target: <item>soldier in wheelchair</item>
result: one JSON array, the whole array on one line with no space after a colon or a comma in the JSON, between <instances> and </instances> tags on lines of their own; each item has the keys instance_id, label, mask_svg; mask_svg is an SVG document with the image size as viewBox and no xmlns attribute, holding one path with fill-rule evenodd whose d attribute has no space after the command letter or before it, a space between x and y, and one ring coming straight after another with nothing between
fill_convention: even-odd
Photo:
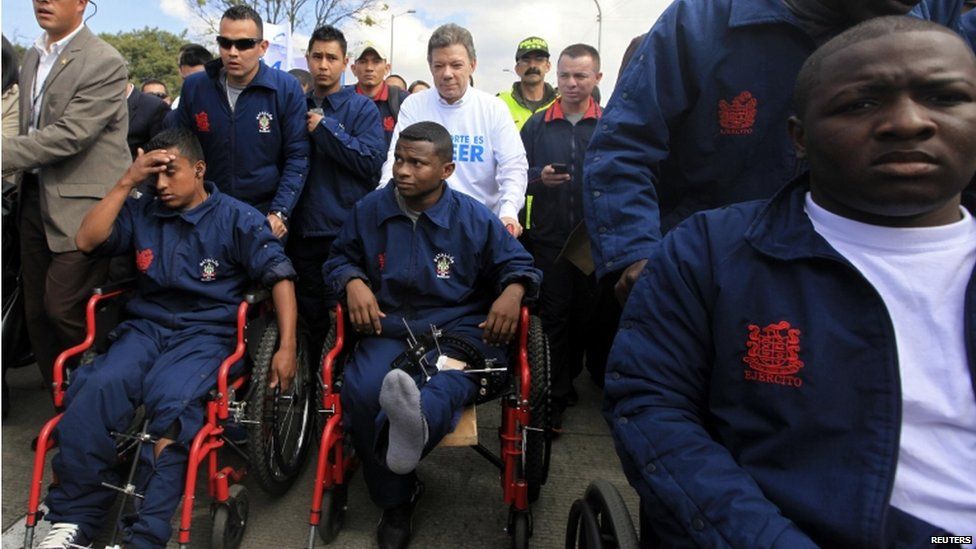
<instances>
[{"instance_id":1,"label":"soldier in wheelchair","mask_svg":"<svg viewBox=\"0 0 976 549\"><path fill-rule=\"evenodd\" d=\"M350 325L360 338L345 362L341 399L352 441L364 468L364 475L372 501L384 510L376 535L381 548L406 547L410 540L412 510L423 488L414 472L421 458L455 427L463 407L479 398L483 388L478 377L464 370L506 369L506 345L516 332L522 301L536 297L542 275L532 265L532 258L508 232L494 214L475 199L451 189L445 181L454 171L451 136L440 124L422 121L403 130L396 145L392 184L373 192L357 204L334 244L323 270L327 285L347 303Z\"/></svg>"},{"instance_id":2,"label":"soldier in wheelchair","mask_svg":"<svg viewBox=\"0 0 976 549\"><path fill-rule=\"evenodd\" d=\"M170 522L183 491L189 442L204 423L203 398L215 383L218 366L234 350L237 308L249 286L256 281L271 289L280 333L278 351L273 355L269 385L287 389L295 376L297 315L293 284L294 270L260 212L220 192L204 178L206 167L197 137L184 130L170 130L155 137L113 188L87 215L75 239L80 251L111 256L134 250L138 275L136 291L125 307L128 320L117 327L109 350L75 372L66 396L66 408L55 433L61 447L52 464L57 480L46 498L52 530L39 547L50 548L85 546L94 538L117 493L107 485L119 486L116 445L111 433L125 430L139 404L145 405L149 444L141 445L134 484L141 496L137 517L126 523L122 541L130 547L163 547L171 536Z\"/></svg>"}]
</instances>

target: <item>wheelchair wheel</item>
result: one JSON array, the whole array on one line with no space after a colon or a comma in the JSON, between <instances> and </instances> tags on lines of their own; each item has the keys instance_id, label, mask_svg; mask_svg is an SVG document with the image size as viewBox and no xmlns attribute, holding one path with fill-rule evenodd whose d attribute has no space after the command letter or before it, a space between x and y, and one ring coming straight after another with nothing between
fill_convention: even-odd
<instances>
[{"instance_id":1,"label":"wheelchair wheel","mask_svg":"<svg viewBox=\"0 0 976 549\"><path fill-rule=\"evenodd\" d=\"M527 549L529 546L529 539L532 533L531 515L529 512L510 510L508 532L511 538L511 549Z\"/></svg>"},{"instance_id":2,"label":"wheelchair wheel","mask_svg":"<svg viewBox=\"0 0 976 549\"><path fill-rule=\"evenodd\" d=\"M530 428L526 433L526 446L524 450L524 471L528 486L528 495L530 503L538 500L542 487L547 481L549 467L551 446L550 427L550 362L548 340L542 329L541 321L533 315L530 319L527 343L531 385L530 397L531 415Z\"/></svg>"},{"instance_id":3,"label":"wheelchair wheel","mask_svg":"<svg viewBox=\"0 0 976 549\"><path fill-rule=\"evenodd\" d=\"M249 505L246 488L242 485L236 484L229 487L229 497L226 503L217 504L214 510L211 547L215 549L236 549L240 545L247 523Z\"/></svg>"},{"instance_id":4,"label":"wheelchair wheel","mask_svg":"<svg viewBox=\"0 0 976 549\"><path fill-rule=\"evenodd\" d=\"M336 539L344 523L347 500L347 492L348 486L345 484L337 484L323 493L322 508L325 512L322 515L318 527L318 534L324 544L330 544Z\"/></svg>"},{"instance_id":5,"label":"wheelchair wheel","mask_svg":"<svg viewBox=\"0 0 976 549\"><path fill-rule=\"evenodd\" d=\"M566 548L605 549L637 549L639 544L636 532L628 510L619 493L612 484L604 480L596 480L589 485L583 498L575 501L571 509L566 532Z\"/></svg>"},{"instance_id":6,"label":"wheelchair wheel","mask_svg":"<svg viewBox=\"0 0 976 549\"><path fill-rule=\"evenodd\" d=\"M269 494L280 495L287 491L297 478L305 461L312 436L312 400L314 389L309 369L307 332L299 329L297 355L297 372L291 387L286 393L276 390L270 393L267 389L270 379L272 360L278 341L278 327L276 321L269 321L262 334L255 356L246 401L249 462L260 486Z\"/></svg>"}]
</instances>

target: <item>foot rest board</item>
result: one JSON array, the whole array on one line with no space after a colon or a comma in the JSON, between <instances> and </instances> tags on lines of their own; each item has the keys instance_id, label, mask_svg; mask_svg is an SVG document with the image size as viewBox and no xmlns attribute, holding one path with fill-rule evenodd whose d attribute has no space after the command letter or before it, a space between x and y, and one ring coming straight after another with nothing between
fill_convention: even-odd
<instances>
[{"instance_id":1,"label":"foot rest board","mask_svg":"<svg viewBox=\"0 0 976 549\"><path fill-rule=\"evenodd\" d=\"M470 446L478 444L478 433L476 407L475 405L470 405L463 410L459 421L454 430L443 438L438 446L441 447L449 447Z\"/></svg>"}]
</instances>

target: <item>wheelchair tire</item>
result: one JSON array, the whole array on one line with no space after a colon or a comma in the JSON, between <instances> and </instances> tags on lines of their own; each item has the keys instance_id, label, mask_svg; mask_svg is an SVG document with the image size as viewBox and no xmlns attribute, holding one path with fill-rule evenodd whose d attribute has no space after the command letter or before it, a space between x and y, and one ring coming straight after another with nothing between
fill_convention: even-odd
<instances>
[{"instance_id":1,"label":"wheelchair tire","mask_svg":"<svg viewBox=\"0 0 976 549\"><path fill-rule=\"evenodd\" d=\"M313 436L312 399L315 391L309 369L307 332L300 329L298 334L297 371L289 395L280 395L278 390L270 394L267 389L270 378L272 359L277 347L279 330L276 321L270 321L261 334L255 357L246 399L248 446L248 455L251 468L261 488L271 495L281 495L291 487L303 468Z\"/></svg>"},{"instance_id":2,"label":"wheelchair tire","mask_svg":"<svg viewBox=\"0 0 976 549\"><path fill-rule=\"evenodd\" d=\"M508 532L511 538L511 549L528 549L529 545L529 539L532 534L531 514L529 512L510 510L510 512Z\"/></svg>"},{"instance_id":3,"label":"wheelchair tire","mask_svg":"<svg viewBox=\"0 0 976 549\"><path fill-rule=\"evenodd\" d=\"M212 549L236 549L240 546L247 524L249 505L246 487L236 483L229 488L229 499L224 503L217 503L214 510L211 543Z\"/></svg>"},{"instance_id":4,"label":"wheelchair tire","mask_svg":"<svg viewBox=\"0 0 976 549\"><path fill-rule=\"evenodd\" d=\"M346 512L348 486L345 484L337 484L330 489L324 490L321 508L325 511L321 516L318 528L318 534L323 543L327 545L332 543L338 535L343 526Z\"/></svg>"},{"instance_id":5,"label":"wheelchair tire","mask_svg":"<svg viewBox=\"0 0 976 549\"><path fill-rule=\"evenodd\" d=\"M589 485L583 498L575 501L571 509L566 531L566 549L637 549L639 545L638 538L629 512L622 498L616 488L606 480L598 479Z\"/></svg>"},{"instance_id":6,"label":"wheelchair tire","mask_svg":"<svg viewBox=\"0 0 976 549\"><path fill-rule=\"evenodd\" d=\"M541 488L547 481L550 459L551 442L550 429L550 359L547 337L543 331L540 319L532 315L530 319L527 344L531 386L530 397L531 416L530 427L526 434L525 461L525 477L528 484L528 497L530 502L535 502L540 496Z\"/></svg>"},{"instance_id":7,"label":"wheelchair tire","mask_svg":"<svg viewBox=\"0 0 976 549\"><path fill-rule=\"evenodd\" d=\"M601 478L592 482L585 492L584 499L594 512L596 516L604 548L611 549L637 549L639 544L635 528L629 512L626 505L617 489L609 482Z\"/></svg>"}]
</instances>

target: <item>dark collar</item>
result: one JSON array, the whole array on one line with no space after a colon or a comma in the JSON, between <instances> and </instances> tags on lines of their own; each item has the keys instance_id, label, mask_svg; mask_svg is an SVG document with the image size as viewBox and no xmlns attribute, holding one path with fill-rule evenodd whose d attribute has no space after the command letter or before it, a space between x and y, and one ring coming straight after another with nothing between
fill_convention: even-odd
<instances>
[{"instance_id":1,"label":"dark collar","mask_svg":"<svg viewBox=\"0 0 976 549\"><path fill-rule=\"evenodd\" d=\"M443 194L435 205L422 212L420 216L427 216L434 224L446 229L450 229L456 201L454 196L454 192L445 181ZM384 194L378 204L377 227L392 218L400 216L406 217L396 200L395 192L396 186L392 178L383 190Z\"/></svg>"},{"instance_id":2,"label":"dark collar","mask_svg":"<svg viewBox=\"0 0 976 549\"><path fill-rule=\"evenodd\" d=\"M278 90L278 85L270 69L263 61L259 61L259 65L258 72L252 80L246 87L248 88L258 86L267 88L276 91ZM222 61L219 57L205 64L205 70L208 76L216 83L220 84L220 73L223 66Z\"/></svg>"},{"instance_id":3,"label":"dark collar","mask_svg":"<svg viewBox=\"0 0 976 549\"><path fill-rule=\"evenodd\" d=\"M221 200L221 196L215 184L210 181L204 181L204 188L210 194L203 202L192 209L187 211L179 211L168 208L164 206L157 200L154 201L152 207L152 213L155 217L164 218L172 218L179 217L191 224L196 225L207 214L216 207Z\"/></svg>"},{"instance_id":4,"label":"dark collar","mask_svg":"<svg viewBox=\"0 0 976 549\"><path fill-rule=\"evenodd\" d=\"M323 101L329 104L333 111L336 111L356 93L349 86L340 86L340 89L335 93L328 95L323 98ZM314 91L310 90L307 94L307 97L311 99L315 99Z\"/></svg>"}]
</instances>

